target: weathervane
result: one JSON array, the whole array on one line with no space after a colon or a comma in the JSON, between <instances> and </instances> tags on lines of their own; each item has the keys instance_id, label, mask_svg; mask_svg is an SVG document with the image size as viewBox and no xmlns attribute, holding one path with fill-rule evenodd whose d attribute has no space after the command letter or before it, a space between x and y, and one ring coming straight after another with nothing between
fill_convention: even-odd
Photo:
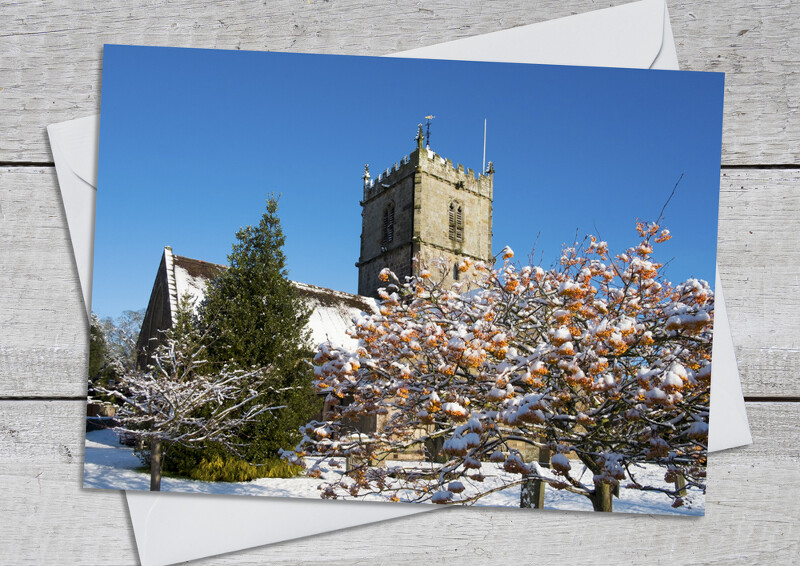
<instances>
[{"instance_id":1,"label":"weathervane","mask_svg":"<svg viewBox=\"0 0 800 566\"><path fill-rule=\"evenodd\" d=\"M433 115L428 115L425 117L427 121L426 136L426 146L430 148L430 132L431 120L435 118L435 116Z\"/></svg>"}]
</instances>

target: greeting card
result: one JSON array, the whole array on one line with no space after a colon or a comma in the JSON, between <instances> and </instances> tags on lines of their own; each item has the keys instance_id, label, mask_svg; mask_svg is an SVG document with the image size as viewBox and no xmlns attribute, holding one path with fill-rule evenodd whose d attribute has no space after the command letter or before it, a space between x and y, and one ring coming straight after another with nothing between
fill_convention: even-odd
<instances>
[{"instance_id":1,"label":"greeting card","mask_svg":"<svg viewBox=\"0 0 800 566\"><path fill-rule=\"evenodd\" d=\"M723 80L721 74L108 46L104 58L93 306L96 311L90 410L102 414L87 437L85 486L275 496L701 514L704 505Z\"/></svg>"}]
</instances>

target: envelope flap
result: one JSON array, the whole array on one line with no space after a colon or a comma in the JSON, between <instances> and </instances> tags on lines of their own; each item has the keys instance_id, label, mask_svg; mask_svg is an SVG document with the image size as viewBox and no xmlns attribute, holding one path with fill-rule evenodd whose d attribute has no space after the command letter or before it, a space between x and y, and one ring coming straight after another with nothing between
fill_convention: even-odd
<instances>
[{"instance_id":1,"label":"envelope flap","mask_svg":"<svg viewBox=\"0 0 800 566\"><path fill-rule=\"evenodd\" d=\"M99 116L95 115L51 125L48 129L52 143L57 143L67 165L76 175L93 187L97 187L97 152L88 150L97 147Z\"/></svg>"},{"instance_id":2,"label":"envelope flap","mask_svg":"<svg viewBox=\"0 0 800 566\"><path fill-rule=\"evenodd\" d=\"M393 54L392 56L419 58L460 59L501 62L527 63L635 68L650 68L661 50L664 34L666 11L664 0L643 0L634 3L520 27ZM576 41L575 37L582 37L583 41Z\"/></svg>"},{"instance_id":3,"label":"envelope flap","mask_svg":"<svg viewBox=\"0 0 800 566\"><path fill-rule=\"evenodd\" d=\"M68 225L87 315L91 315L91 300L94 232L96 204L96 192L97 137L99 121L99 116L90 116L70 121L49 125L47 129Z\"/></svg>"}]
</instances>

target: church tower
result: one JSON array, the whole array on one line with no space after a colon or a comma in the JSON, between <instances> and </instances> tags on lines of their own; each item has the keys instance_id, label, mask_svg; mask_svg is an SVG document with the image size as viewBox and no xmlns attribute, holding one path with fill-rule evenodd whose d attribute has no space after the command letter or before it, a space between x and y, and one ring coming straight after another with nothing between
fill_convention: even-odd
<instances>
[{"instance_id":1,"label":"church tower","mask_svg":"<svg viewBox=\"0 0 800 566\"><path fill-rule=\"evenodd\" d=\"M458 279L457 265L466 258L492 263L492 233L493 167L491 161L485 174L475 175L473 171L436 154L424 144L422 125L419 125L414 151L373 180L366 165L363 181L361 250L357 266L359 270L358 295L377 297L377 289L386 285L378 280L380 271L388 266L401 280L415 272L414 257L418 255L429 267L434 259L442 257L453 264L447 280Z\"/></svg>"}]
</instances>

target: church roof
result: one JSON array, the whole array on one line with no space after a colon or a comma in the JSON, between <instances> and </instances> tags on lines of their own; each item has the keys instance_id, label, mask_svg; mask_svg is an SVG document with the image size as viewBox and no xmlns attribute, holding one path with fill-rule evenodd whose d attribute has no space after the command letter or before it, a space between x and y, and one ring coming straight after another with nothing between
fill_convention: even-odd
<instances>
[{"instance_id":1,"label":"church roof","mask_svg":"<svg viewBox=\"0 0 800 566\"><path fill-rule=\"evenodd\" d=\"M202 278L207 280L215 277L225 270L227 266L181 256L173 255L175 266L186 271L188 276Z\"/></svg>"},{"instance_id":2,"label":"church roof","mask_svg":"<svg viewBox=\"0 0 800 566\"><path fill-rule=\"evenodd\" d=\"M352 319L363 313L377 313L377 305L374 299L304 283L292 281L294 287L313 309L308 325L314 345L330 340L334 345L350 348L357 346L357 341L347 335L346 331L352 324ZM194 305L200 304L205 295L207 283L225 270L226 266L173 254L170 247L166 247L164 253L167 275L171 313L177 313L178 298L188 295Z\"/></svg>"}]
</instances>

